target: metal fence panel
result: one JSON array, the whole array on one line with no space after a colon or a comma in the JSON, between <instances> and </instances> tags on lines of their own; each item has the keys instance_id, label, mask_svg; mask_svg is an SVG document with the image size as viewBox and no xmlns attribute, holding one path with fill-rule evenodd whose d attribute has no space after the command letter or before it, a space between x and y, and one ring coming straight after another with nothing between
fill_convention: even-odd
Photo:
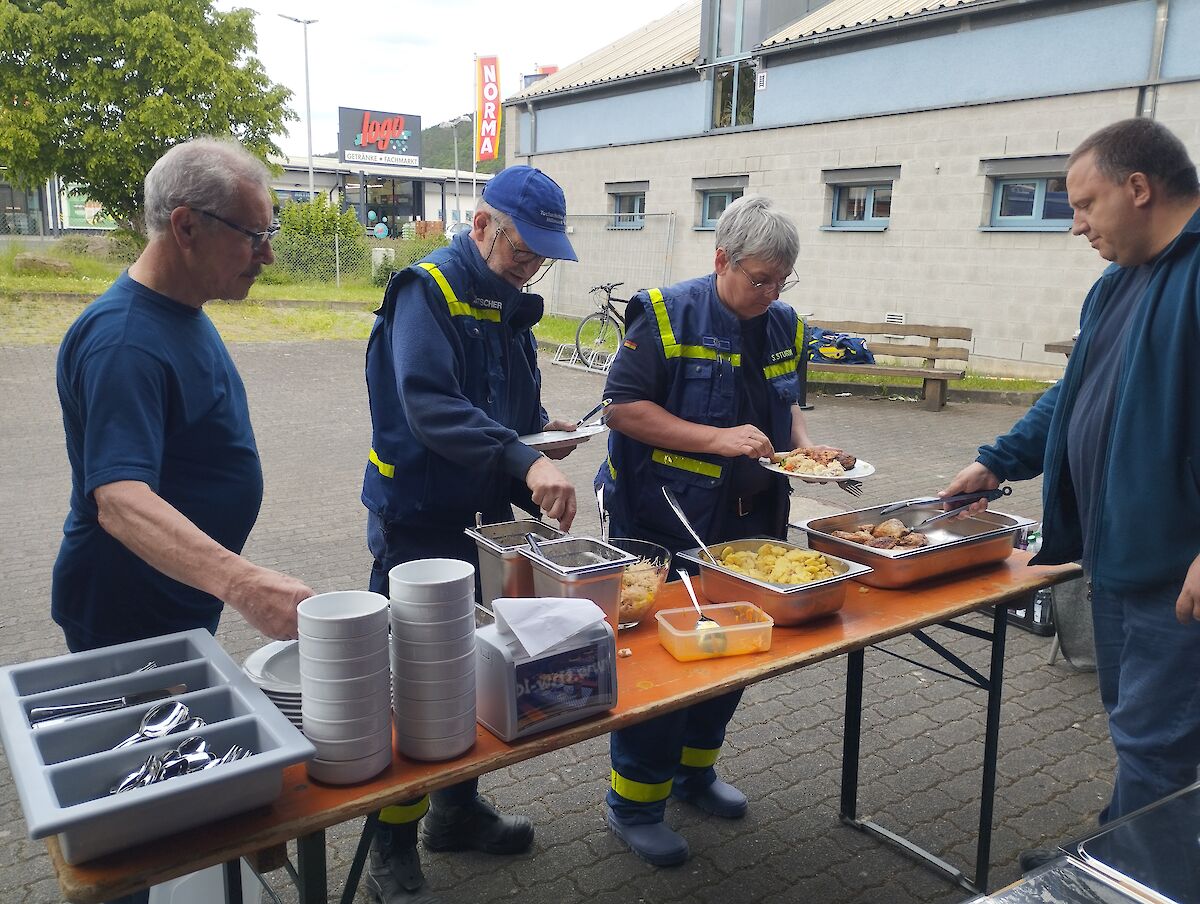
<instances>
[{"instance_id":1,"label":"metal fence panel","mask_svg":"<svg viewBox=\"0 0 1200 904\"><path fill-rule=\"evenodd\" d=\"M613 293L616 298L627 299L640 289L658 287L668 284L674 240L675 217L673 213L644 215L638 228L614 227L614 214L571 214L566 217L571 242L579 258L578 262L558 261L532 290L546 298L547 313L578 317L584 316L597 308L599 299L587 292L593 286L617 282L625 283Z\"/></svg>"}]
</instances>

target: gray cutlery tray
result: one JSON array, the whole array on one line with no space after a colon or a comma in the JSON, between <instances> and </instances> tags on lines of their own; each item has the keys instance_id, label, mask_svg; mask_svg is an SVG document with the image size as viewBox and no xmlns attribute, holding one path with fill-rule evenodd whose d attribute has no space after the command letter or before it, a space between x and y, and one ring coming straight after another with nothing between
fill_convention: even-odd
<instances>
[{"instance_id":1,"label":"gray cutlery tray","mask_svg":"<svg viewBox=\"0 0 1200 904\"><path fill-rule=\"evenodd\" d=\"M206 630L197 630L0 668L0 733L32 839L57 834L65 861L74 864L269 803L281 792L283 767L310 759L316 750L251 681ZM175 747L184 735L167 736L114 751L112 747L138 730L143 715L162 700L89 715L57 724L32 727L27 716L32 707L103 699L185 683L188 691L175 697L208 724L196 732L219 754L236 743L256 752L246 759L111 796L108 789L153 753ZM158 664L152 671L136 672L151 659Z\"/></svg>"}]
</instances>

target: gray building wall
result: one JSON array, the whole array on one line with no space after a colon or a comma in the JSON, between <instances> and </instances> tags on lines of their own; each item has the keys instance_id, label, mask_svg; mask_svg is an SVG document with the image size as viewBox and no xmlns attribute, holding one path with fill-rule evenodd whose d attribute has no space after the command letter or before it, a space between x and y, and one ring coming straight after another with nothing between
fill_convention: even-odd
<instances>
[{"instance_id":1,"label":"gray building wall","mask_svg":"<svg viewBox=\"0 0 1200 904\"><path fill-rule=\"evenodd\" d=\"M1106 265L1083 240L1066 232L988 231L994 183L985 173L984 160L1067 154L1088 134L1103 125L1135 115L1152 66L1156 4L1138 0L1084 8L1042 16L1034 5L1017 16L945 30L895 30L887 46L845 45L841 53L825 47L818 56L769 59L767 89L756 94L755 127L705 134L701 128L671 140L654 140L665 118L677 129L684 118L708 118L705 94L654 112L642 104L619 125L626 144L615 140L612 97L591 104L582 93L570 105L572 122L591 122L591 131L558 129L545 141L538 111L537 153L527 159L561 181L572 213L602 214L611 209L605 183L648 181L646 213L675 213L674 241L667 268L670 282L709 272L713 261L713 233L696 227L700 178L745 176L747 194L769 195L796 220L801 236L800 285L784 300L819 318L881 320L886 313L903 313L908 321L971 326L975 332L969 367L976 372L1048 378L1061 374L1063 358L1043 351L1045 343L1072 336L1086 290ZM1183 138L1195 160L1200 156L1200 0L1172 0L1154 115ZM830 231L831 171L866 167L899 167L888 229L875 232ZM588 299L548 298L551 311L584 314ZM638 237L636 230L623 237L633 249ZM553 111L565 125L567 106ZM621 259L609 243L602 254Z\"/></svg>"}]
</instances>

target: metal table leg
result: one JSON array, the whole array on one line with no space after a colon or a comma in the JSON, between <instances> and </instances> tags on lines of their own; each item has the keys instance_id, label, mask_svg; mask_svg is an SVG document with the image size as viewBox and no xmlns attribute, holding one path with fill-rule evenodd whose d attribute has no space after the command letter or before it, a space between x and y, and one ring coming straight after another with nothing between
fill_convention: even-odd
<instances>
[{"instance_id":1,"label":"metal table leg","mask_svg":"<svg viewBox=\"0 0 1200 904\"><path fill-rule=\"evenodd\" d=\"M325 834L322 829L297 839L297 853L298 871L297 880L300 904L328 904L328 890L326 862Z\"/></svg>"},{"instance_id":2,"label":"metal table leg","mask_svg":"<svg viewBox=\"0 0 1200 904\"><path fill-rule=\"evenodd\" d=\"M369 850L371 841L378 828L379 822L378 812L372 812L366 817L341 899L341 904L352 904L360 881L361 875Z\"/></svg>"},{"instance_id":3,"label":"metal table leg","mask_svg":"<svg viewBox=\"0 0 1200 904\"><path fill-rule=\"evenodd\" d=\"M228 904L243 904L242 877L240 857L223 864L224 901Z\"/></svg>"},{"instance_id":4,"label":"metal table leg","mask_svg":"<svg viewBox=\"0 0 1200 904\"><path fill-rule=\"evenodd\" d=\"M990 641L990 669L986 678L954 654L919 629L911 634L958 670L959 674L932 667L903 655L876 646L881 651L939 674L988 691L982 770L979 825L974 879L920 846L872 821L858 819L857 810L864 659L864 650L848 654L840 813L843 822L900 849L952 882L975 894L984 893L988 878L994 801L1004 657L1008 609L1002 605L993 608L992 630L988 631L952 621L941 623L942 627Z\"/></svg>"}]
</instances>

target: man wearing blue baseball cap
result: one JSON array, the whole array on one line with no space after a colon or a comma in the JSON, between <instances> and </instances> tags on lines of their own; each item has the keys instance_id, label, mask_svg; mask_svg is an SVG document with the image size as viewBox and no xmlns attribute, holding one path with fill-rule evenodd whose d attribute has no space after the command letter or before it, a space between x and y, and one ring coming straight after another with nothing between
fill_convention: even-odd
<instances>
[{"instance_id":1,"label":"man wearing blue baseball cap","mask_svg":"<svg viewBox=\"0 0 1200 904\"><path fill-rule=\"evenodd\" d=\"M517 441L519 436L549 430L574 430L574 421L551 420L541 406L534 326L544 314L542 297L522 291L548 259L578 260L566 234L565 194L549 176L529 166L512 166L495 175L486 185L470 230L416 264L392 275L367 346L366 369L372 424L372 444L361 497L368 510L367 544L374 558L370 589L388 595L388 572L400 562L443 556L478 564L477 547L464 533L480 512L485 523L513 521L513 504L536 516L544 514L568 530L577 511L574 486L548 456ZM502 855L527 851L533 840L533 824L524 816L503 816L477 795L477 780L470 780L420 799L399 802L380 811L381 827L372 840L365 886L382 904L430 904L416 849L418 821L429 811L420 833L427 848L438 851L474 849Z\"/></svg>"}]
</instances>

